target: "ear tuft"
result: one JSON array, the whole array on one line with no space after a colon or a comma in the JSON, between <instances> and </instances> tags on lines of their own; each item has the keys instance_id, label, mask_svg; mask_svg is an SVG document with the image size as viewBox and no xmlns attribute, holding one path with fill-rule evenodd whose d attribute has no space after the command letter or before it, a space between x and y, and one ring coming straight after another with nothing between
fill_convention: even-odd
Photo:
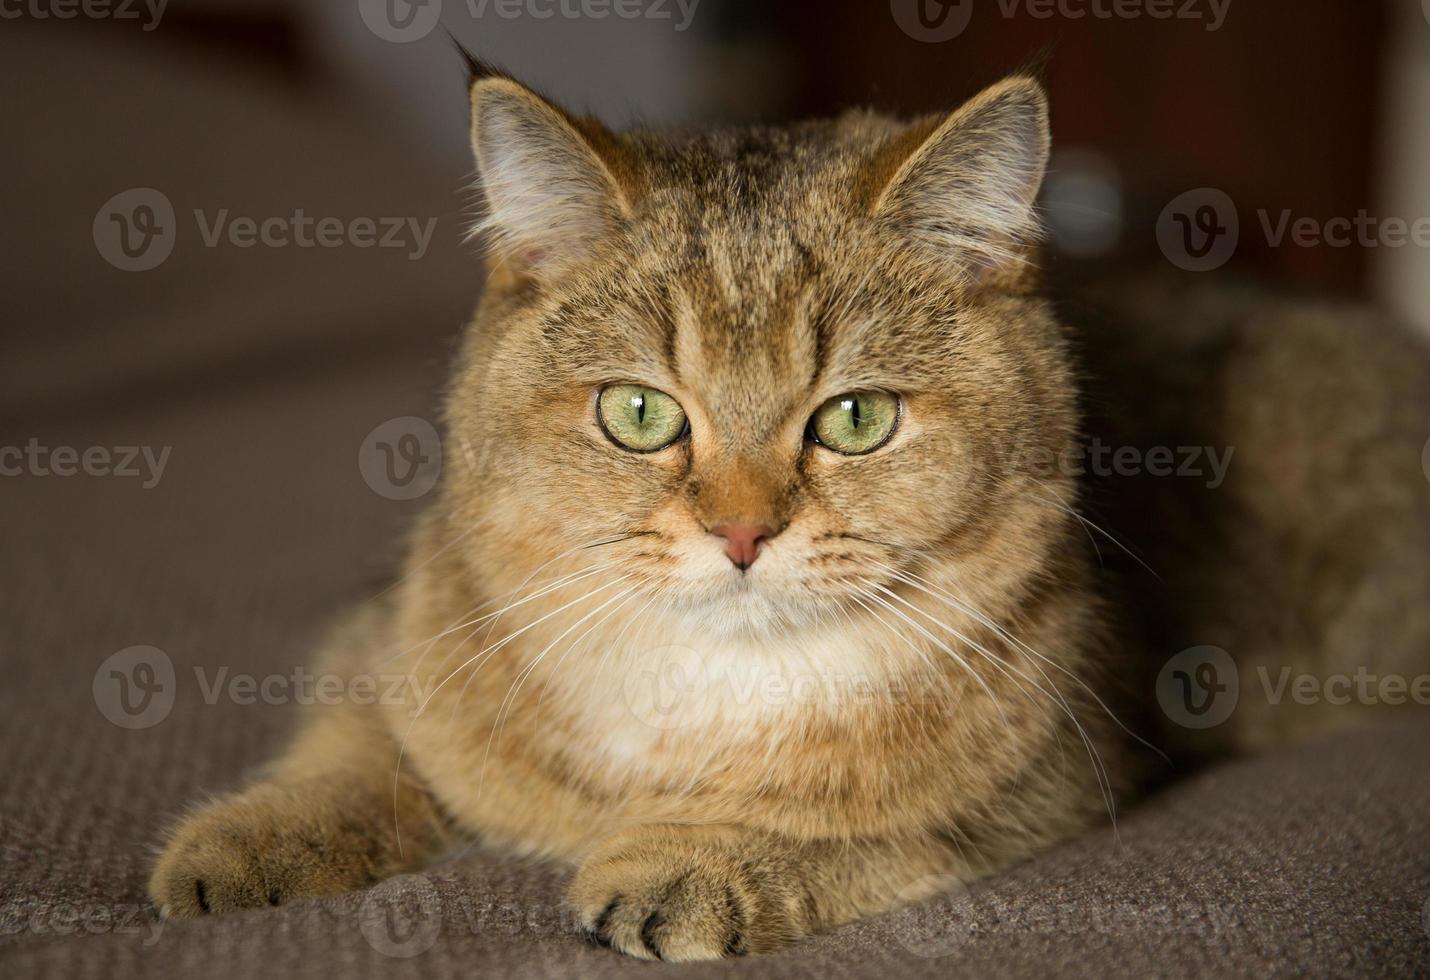
<instances>
[{"instance_id":1,"label":"ear tuft","mask_svg":"<svg viewBox=\"0 0 1430 980\"><path fill-rule=\"evenodd\" d=\"M480 183L487 205L486 215L471 233L488 235L489 247L502 260L511 262L519 271L540 275L552 274L581 259L602 238L610 234L629 211L624 195L609 167L582 130L591 130L592 123L579 127L564 112L528 88L503 75L489 72L476 78L471 88L472 139Z\"/></svg>"},{"instance_id":2,"label":"ear tuft","mask_svg":"<svg viewBox=\"0 0 1430 980\"><path fill-rule=\"evenodd\" d=\"M468 92L479 80L499 77L510 78L508 74L496 66L484 61L473 53L448 29L444 27L443 29L448 39L461 59L466 70Z\"/></svg>"},{"instance_id":3,"label":"ear tuft","mask_svg":"<svg viewBox=\"0 0 1430 980\"><path fill-rule=\"evenodd\" d=\"M873 212L914 243L950 260L966 265L976 277L993 268L1020 262L1029 245L1041 236L1033 205L1046 170L1050 144L1047 103L1043 88L1031 78L1015 77L991 86L945 118L903 161L876 200Z\"/></svg>"}]
</instances>

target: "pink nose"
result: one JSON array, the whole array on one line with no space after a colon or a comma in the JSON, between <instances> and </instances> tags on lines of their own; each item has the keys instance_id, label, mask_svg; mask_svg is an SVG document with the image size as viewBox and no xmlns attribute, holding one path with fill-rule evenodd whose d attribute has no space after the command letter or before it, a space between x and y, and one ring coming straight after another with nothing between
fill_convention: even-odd
<instances>
[{"instance_id":1,"label":"pink nose","mask_svg":"<svg viewBox=\"0 0 1430 980\"><path fill-rule=\"evenodd\" d=\"M762 544L777 533L774 529L764 525L731 523L715 525L709 532L726 540L726 555L742 571L749 568L757 558Z\"/></svg>"}]
</instances>

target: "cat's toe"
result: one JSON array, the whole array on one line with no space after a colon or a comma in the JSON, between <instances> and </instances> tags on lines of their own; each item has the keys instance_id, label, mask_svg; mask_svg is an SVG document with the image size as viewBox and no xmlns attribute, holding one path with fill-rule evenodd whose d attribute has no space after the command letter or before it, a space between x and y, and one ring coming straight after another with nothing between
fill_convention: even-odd
<instances>
[{"instance_id":1,"label":"cat's toe","mask_svg":"<svg viewBox=\"0 0 1430 980\"><path fill-rule=\"evenodd\" d=\"M582 914L582 924L588 936L596 943L639 958L673 961L709 960L742 955L747 951L740 914L733 898L718 906L693 902L677 888L667 895L614 895L597 913L592 906Z\"/></svg>"},{"instance_id":2,"label":"cat's toe","mask_svg":"<svg viewBox=\"0 0 1430 980\"><path fill-rule=\"evenodd\" d=\"M377 877L366 847L341 825L292 795L257 787L244 794L205 806L182 822L163 849L151 875L148 889L155 908L165 917L182 918L279 905L292 901L356 889L371 883Z\"/></svg>"},{"instance_id":3,"label":"cat's toe","mask_svg":"<svg viewBox=\"0 0 1430 980\"><path fill-rule=\"evenodd\" d=\"M643 874L638 867L608 866L579 872L569 894L584 932L595 942L639 958L672 961L709 960L743 955L750 950L752 904L740 883L731 876L706 869L688 869L671 875L668 871Z\"/></svg>"},{"instance_id":4,"label":"cat's toe","mask_svg":"<svg viewBox=\"0 0 1430 980\"><path fill-rule=\"evenodd\" d=\"M169 918L190 918L277 903L271 900L282 896L268 893L264 875L257 856L237 846L231 837L181 833L163 853L151 876L149 887L150 897L162 916Z\"/></svg>"}]
</instances>

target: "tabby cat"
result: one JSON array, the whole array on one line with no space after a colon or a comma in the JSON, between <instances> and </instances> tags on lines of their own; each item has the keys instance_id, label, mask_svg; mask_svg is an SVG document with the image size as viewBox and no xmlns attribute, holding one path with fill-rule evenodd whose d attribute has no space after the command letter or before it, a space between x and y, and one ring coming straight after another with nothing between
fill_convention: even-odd
<instances>
[{"instance_id":1,"label":"tabby cat","mask_svg":"<svg viewBox=\"0 0 1430 980\"><path fill-rule=\"evenodd\" d=\"M355 889L423 864L463 839L569 865L571 909L595 939L636 957L687 961L762 952L999 868L1110 818L1142 768L1127 693L1148 690L1108 602L1074 472L1020 463L1068 452L1085 434L1071 336L1040 289L1035 203L1050 151L1046 96L1034 79L1011 77L948 114L905 122L866 112L777 128L617 133L566 112L511 78L477 66L471 86L472 130L491 256L485 298L467 334L447 401L448 476L417 528L399 587L352 615L326 643L327 664L347 677L398 673L413 680L401 704L314 706L296 740L256 784L191 813L167 842L149 887L164 915L186 918Z\"/></svg>"}]
</instances>

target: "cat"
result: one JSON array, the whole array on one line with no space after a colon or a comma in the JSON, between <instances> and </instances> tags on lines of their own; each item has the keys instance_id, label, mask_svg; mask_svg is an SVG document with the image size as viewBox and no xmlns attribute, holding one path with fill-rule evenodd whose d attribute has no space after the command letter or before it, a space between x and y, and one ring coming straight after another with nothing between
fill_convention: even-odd
<instances>
[{"instance_id":1,"label":"cat","mask_svg":"<svg viewBox=\"0 0 1430 980\"><path fill-rule=\"evenodd\" d=\"M1183 475L1111 474L1085 482L1085 512L1136 553L1137 562L1103 539L1105 563L1127 567L1116 602L1145 655L1139 688L1169 725L1160 742L1190 761L1224 753L1274 748L1387 718L1430 715L1430 365L1424 341L1370 308L1337 298L1285 294L1252 284L1162 273L1062 289L1063 312L1077 323L1088 428L1111 446L1186 447L1201 454ZM1210 685L1226 690L1201 718L1186 713L1188 673L1215 668Z\"/></svg>"},{"instance_id":2,"label":"cat","mask_svg":"<svg viewBox=\"0 0 1430 980\"><path fill-rule=\"evenodd\" d=\"M1047 96L1032 77L1006 78L952 112L905 122L868 112L783 127L617 133L569 113L512 78L473 62L471 126L490 254L486 294L466 336L446 402L447 438L457 460L416 528L400 584L344 621L323 645L328 668L347 677L396 673L413 680L401 703L314 705L294 742L254 785L193 811L167 839L149 886L164 916L191 917L357 889L414 868L465 840L570 866L568 902L589 936L635 958L692 961L771 951L819 930L882 912L1007 865L1111 819L1138 786L1148 753L1138 745L1139 660L1104 587L1074 472L1020 465L1021 453L1058 457L1084 438L1075 338L1042 290L1035 202L1050 154Z\"/></svg>"}]
</instances>

